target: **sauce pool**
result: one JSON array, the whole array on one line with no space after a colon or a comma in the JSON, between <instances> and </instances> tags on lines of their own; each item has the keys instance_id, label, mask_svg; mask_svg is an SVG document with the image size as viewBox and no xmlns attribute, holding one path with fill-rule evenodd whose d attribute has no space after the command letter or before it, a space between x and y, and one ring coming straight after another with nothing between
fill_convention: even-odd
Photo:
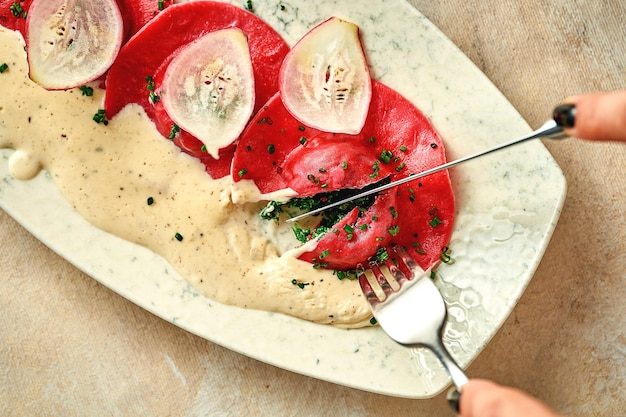
<instances>
[{"instance_id":1,"label":"sauce pool","mask_svg":"<svg viewBox=\"0 0 626 417\"><path fill-rule=\"evenodd\" d=\"M344 327L361 327L368 324L371 314L356 281L340 280L330 271L314 269L311 264L298 260L286 247L284 234L274 223L261 220L258 214L261 206L254 204L236 205L231 202L231 178L210 179L199 161L183 153L172 143L159 134L140 106L129 105L106 125L93 121L93 115L102 107L104 91L94 88L94 96L86 96L78 89L63 91L47 91L29 80L23 41L18 33L0 28L0 57L9 67L0 76L0 148L15 149L9 161L11 174L22 181L32 178L42 169L49 171L58 189L80 214L94 226L152 250L164 258L203 295L221 303L247 308L283 313L310 321ZM309 285L294 285L293 281Z\"/></svg>"}]
</instances>

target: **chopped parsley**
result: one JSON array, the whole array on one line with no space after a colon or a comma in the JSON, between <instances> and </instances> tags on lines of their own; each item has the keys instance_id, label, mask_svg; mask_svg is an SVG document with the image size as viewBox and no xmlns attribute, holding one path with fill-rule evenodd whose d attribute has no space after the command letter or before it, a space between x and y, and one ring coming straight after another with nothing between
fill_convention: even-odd
<instances>
[{"instance_id":1,"label":"chopped parsley","mask_svg":"<svg viewBox=\"0 0 626 417\"><path fill-rule=\"evenodd\" d=\"M304 229L299 226L297 224L292 227L292 229L297 240L303 243L307 242L311 233L310 229Z\"/></svg>"},{"instance_id":2,"label":"chopped parsley","mask_svg":"<svg viewBox=\"0 0 626 417\"><path fill-rule=\"evenodd\" d=\"M273 154L275 151L275 145L271 144L269 144L267 148L269 154Z\"/></svg>"},{"instance_id":3,"label":"chopped parsley","mask_svg":"<svg viewBox=\"0 0 626 417\"><path fill-rule=\"evenodd\" d=\"M379 263L383 263L389 259L389 254L386 248L387 247L380 247L375 254L371 259Z\"/></svg>"},{"instance_id":4,"label":"chopped parsley","mask_svg":"<svg viewBox=\"0 0 626 417\"><path fill-rule=\"evenodd\" d=\"M183 240L183 236L179 233L177 231L174 236L176 240L180 241L179 242Z\"/></svg>"},{"instance_id":5,"label":"chopped parsley","mask_svg":"<svg viewBox=\"0 0 626 417\"><path fill-rule=\"evenodd\" d=\"M11 4L10 9L11 13L16 17L22 17L26 20L27 14L20 3L19 2L15 2Z\"/></svg>"},{"instance_id":6,"label":"chopped parsley","mask_svg":"<svg viewBox=\"0 0 626 417\"><path fill-rule=\"evenodd\" d=\"M390 163L393 157L393 153L391 151L387 150L383 150L380 155L379 159L384 163Z\"/></svg>"},{"instance_id":7,"label":"chopped parsley","mask_svg":"<svg viewBox=\"0 0 626 417\"><path fill-rule=\"evenodd\" d=\"M353 280L358 278L358 273L354 270L345 270L347 271L334 270L333 273L339 280L350 279L348 280Z\"/></svg>"},{"instance_id":8,"label":"chopped parsley","mask_svg":"<svg viewBox=\"0 0 626 417\"><path fill-rule=\"evenodd\" d=\"M3 73L7 71L8 69L9 68L7 63L4 63L0 65L0 73Z\"/></svg>"},{"instance_id":9,"label":"chopped parsley","mask_svg":"<svg viewBox=\"0 0 626 417\"><path fill-rule=\"evenodd\" d=\"M154 80L152 76L147 76L146 79L147 85L147 89L149 92L149 100L152 104L156 104L160 99L160 95L155 93L155 85Z\"/></svg>"},{"instance_id":10,"label":"chopped parsley","mask_svg":"<svg viewBox=\"0 0 626 417\"><path fill-rule=\"evenodd\" d=\"M169 136L167 137L171 140L173 140L180 131L180 129L178 125L176 124L172 124L172 125Z\"/></svg>"},{"instance_id":11,"label":"chopped parsley","mask_svg":"<svg viewBox=\"0 0 626 417\"><path fill-rule=\"evenodd\" d=\"M94 114L92 119L97 123L101 123L106 126L107 124L108 126L108 121L105 114L105 110L104 109L100 109Z\"/></svg>"},{"instance_id":12,"label":"chopped parsley","mask_svg":"<svg viewBox=\"0 0 626 417\"><path fill-rule=\"evenodd\" d=\"M399 229L399 225L396 225L389 228L388 231L392 236L396 236L399 232L400 228Z\"/></svg>"},{"instance_id":13,"label":"chopped parsley","mask_svg":"<svg viewBox=\"0 0 626 417\"><path fill-rule=\"evenodd\" d=\"M80 86L79 89L81 92L83 96L89 96L87 97L93 96L93 92L94 92L93 88L89 86L83 85L84 86Z\"/></svg>"},{"instance_id":14,"label":"chopped parsley","mask_svg":"<svg viewBox=\"0 0 626 417\"><path fill-rule=\"evenodd\" d=\"M291 283L296 286L297 286L301 289L302 289L306 286L311 284L310 283L302 282L299 281L295 279L292 279Z\"/></svg>"},{"instance_id":15,"label":"chopped parsley","mask_svg":"<svg viewBox=\"0 0 626 417\"><path fill-rule=\"evenodd\" d=\"M148 197L147 200L147 205L150 206L154 204L154 198L152 197Z\"/></svg>"},{"instance_id":16,"label":"chopped parsley","mask_svg":"<svg viewBox=\"0 0 626 417\"><path fill-rule=\"evenodd\" d=\"M244 168L243 168L239 170L238 175L241 179L245 174L247 174L248 171Z\"/></svg>"},{"instance_id":17,"label":"chopped parsley","mask_svg":"<svg viewBox=\"0 0 626 417\"><path fill-rule=\"evenodd\" d=\"M251 12L254 10L253 4L251 0L247 0L245 4L245 9Z\"/></svg>"}]
</instances>

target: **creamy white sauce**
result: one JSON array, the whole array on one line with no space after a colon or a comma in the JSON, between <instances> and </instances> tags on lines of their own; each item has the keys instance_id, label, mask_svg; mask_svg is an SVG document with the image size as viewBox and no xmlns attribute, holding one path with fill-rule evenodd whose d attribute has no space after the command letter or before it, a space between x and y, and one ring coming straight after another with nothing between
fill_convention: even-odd
<instances>
[{"instance_id":1,"label":"creamy white sauce","mask_svg":"<svg viewBox=\"0 0 626 417\"><path fill-rule=\"evenodd\" d=\"M231 197L231 180L227 178L216 180L210 178L199 161L183 153L169 141L161 136L139 106L128 106L106 125L93 122L92 117L103 105L103 91L95 88L93 97L83 96L80 90L47 91L29 80L23 39L16 33L0 28L0 60L8 64L8 70L0 75L0 148L16 149L9 162L11 173L18 179L29 180L42 168L49 171L59 190L80 214L96 227L153 250L164 258L203 295L219 302L241 307L284 313L311 321L349 327L363 326L369 322L370 311L356 282L337 279L331 271L314 269L311 264L295 259L299 250L289 251L294 243L274 223L261 220L258 215L261 206L256 204L233 204ZM292 282L308 283L302 288ZM151 206L146 202L150 197L155 201Z\"/></svg>"}]
</instances>

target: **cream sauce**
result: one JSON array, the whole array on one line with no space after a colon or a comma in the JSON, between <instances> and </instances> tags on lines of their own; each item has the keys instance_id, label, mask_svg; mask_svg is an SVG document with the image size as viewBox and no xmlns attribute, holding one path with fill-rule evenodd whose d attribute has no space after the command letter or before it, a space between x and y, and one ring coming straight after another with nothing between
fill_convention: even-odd
<instances>
[{"instance_id":1,"label":"cream sauce","mask_svg":"<svg viewBox=\"0 0 626 417\"><path fill-rule=\"evenodd\" d=\"M11 173L18 179L27 180L37 174L41 168L48 170L59 190L80 214L96 227L153 250L164 258L203 295L219 302L240 307L284 313L310 321L348 327L361 327L369 322L370 312L356 282L337 279L330 271L314 269L311 264L296 259L297 252L286 250L294 245L274 223L261 220L258 215L260 206L256 204L233 204L231 196L231 180L227 178L216 180L210 178L199 161L179 151L177 147L161 136L139 106L128 106L106 125L94 122L91 117L102 107L104 92L96 88L92 97L82 95L80 90L47 91L29 80L23 39L16 33L0 28L0 60L8 64L8 70L0 75L0 148L16 149L9 162ZM300 288L294 281L308 284ZM149 197L155 201L150 206L147 202Z\"/></svg>"}]
</instances>

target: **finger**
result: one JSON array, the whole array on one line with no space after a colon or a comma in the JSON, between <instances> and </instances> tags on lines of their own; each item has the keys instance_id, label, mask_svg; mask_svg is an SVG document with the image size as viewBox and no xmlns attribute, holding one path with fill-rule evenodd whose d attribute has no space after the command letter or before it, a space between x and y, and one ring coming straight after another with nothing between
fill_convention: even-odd
<instances>
[{"instance_id":1,"label":"finger","mask_svg":"<svg viewBox=\"0 0 626 417\"><path fill-rule=\"evenodd\" d=\"M526 417L530 416L537 417L559 417L559 414L550 409L549 407L539 400L524 392L513 388L501 386L490 381L477 379L471 379L463 388L461 397L460 410L460 416L465 417Z\"/></svg>"},{"instance_id":2,"label":"finger","mask_svg":"<svg viewBox=\"0 0 626 417\"><path fill-rule=\"evenodd\" d=\"M626 142L626 90L608 93L589 93L571 97L565 100L564 103L569 104L573 104L576 108L575 123L573 127L564 129L566 133L570 136L593 140L604 141L622 141Z\"/></svg>"}]
</instances>

